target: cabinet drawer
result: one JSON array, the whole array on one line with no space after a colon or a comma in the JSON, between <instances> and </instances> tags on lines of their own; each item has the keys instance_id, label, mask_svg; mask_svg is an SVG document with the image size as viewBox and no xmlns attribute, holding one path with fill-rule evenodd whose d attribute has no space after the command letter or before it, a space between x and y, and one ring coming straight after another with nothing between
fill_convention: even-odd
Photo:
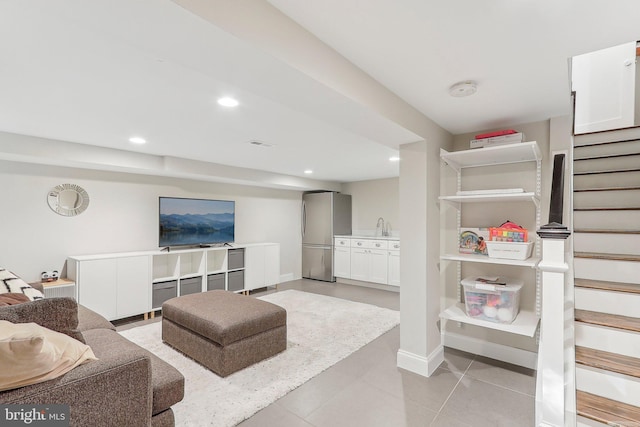
<instances>
[{"instance_id":1,"label":"cabinet drawer","mask_svg":"<svg viewBox=\"0 0 640 427\"><path fill-rule=\"evenodd\" d=\"M351 247L354 248L380 249L387 249L388 245L386 240L361 239L351 239Z\"/></svg>"},{"instance_id":2,"label":"cabinet drawer","mask_svg":"<svg viewBox=\"0 0 640 427\"><path fill-rule=\"evenodd\" d=\"M400 250L400 241L388 241L388 249L391 250Z\"/></svg>"},{"instance_id":3,"label":"cabinet drawer","mask_svg":"<svg viewBox=\"0 0 640 427\"><path fill-rule=\"evenodd\" d=\"M335 247L350 247L351 243L351 239L341 238L336 238L335 237L334 242Z\"/></svg>"}]
</instances>

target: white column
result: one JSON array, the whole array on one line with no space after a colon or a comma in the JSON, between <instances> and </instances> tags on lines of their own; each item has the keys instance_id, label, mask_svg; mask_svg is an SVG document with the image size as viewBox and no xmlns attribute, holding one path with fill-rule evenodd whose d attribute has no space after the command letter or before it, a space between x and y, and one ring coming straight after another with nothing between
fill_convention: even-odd
<instances>
[{"instance_id":1,"label":"white column","mask_svg":"<svg viewBox=\"0 0 640 427\"><path fill-rule=\"evenodd\" d=\"M540 232L542 239L543 257L538 267L542 272L542 306L540 330L540 339L538 355L536 400L536 425L542 427L552 426L561 427L565 426L565 414L566 408L565 393L565 274L569 268L565 260L565 240L569 233L560 233L550 238L544 236L544 232Z\"/></svg>"}]
</instances>

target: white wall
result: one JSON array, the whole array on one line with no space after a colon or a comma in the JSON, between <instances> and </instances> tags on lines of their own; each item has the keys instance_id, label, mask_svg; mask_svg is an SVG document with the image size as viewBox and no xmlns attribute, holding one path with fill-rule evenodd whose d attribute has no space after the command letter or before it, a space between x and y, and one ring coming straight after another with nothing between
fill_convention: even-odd
<instances>
[{"instance_id":1,"label":"white wall","mask_svg":"<svg viewBox=\"0 0 640 427\"><path fill-rule=\"evenodd\" d=\"M365 231L374 232L376 228L376 224L379 217L383 218L386 224L390 224L392 235L399 235L400 230L399 205L399 178L382 179L345 183L342 186L342 192L352 196L352 226L355 235L358 231Z\"/></svg>"},{"instance_id":2,"label":"white wall","mask_svg":"<svg viewBox=\"0 0 640 427\"><path fill-rule=\"evenodd\" d=\"M51 166L5 161L0 161L0 181L4 190L2 208L0 212L0 266L10 269L28 281L36 281L44 270L63 269L67 256L74 255L158 249L158 196L168 196L224 199L236 201L236 243L275 242L281 245L281 275L293 279L301 277L300 224L301 192L197 181L183 179ZM88 210L76 217L63 217L53 212L47 205L46 196L51 187L64 183L73 183L82 186L91 197Z\"/></svg>"}]
</instances>

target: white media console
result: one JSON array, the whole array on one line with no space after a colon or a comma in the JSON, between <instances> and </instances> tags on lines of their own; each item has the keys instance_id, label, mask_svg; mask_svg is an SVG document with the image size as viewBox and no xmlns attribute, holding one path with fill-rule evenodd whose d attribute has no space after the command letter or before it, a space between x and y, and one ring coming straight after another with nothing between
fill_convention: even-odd
<instances>
[{"instance_id":1,"label":"white media console","mask_svg":"<svg viewBox=\"0 0 640 427\"><path fill-rule=\"evenodd\" d=\"M151 313L161 308L162 302L173 297L216 289L223 289L236 292L243 292L278 284L280 276L280 246L276 243L259 243L255 244L235 244L231 247L215 247L175 250L168 252L152 251L75 256L68 257L67 276L76 283L76 298L79 303L111 320L137 315Z\"/></svg>"}]
</instances>

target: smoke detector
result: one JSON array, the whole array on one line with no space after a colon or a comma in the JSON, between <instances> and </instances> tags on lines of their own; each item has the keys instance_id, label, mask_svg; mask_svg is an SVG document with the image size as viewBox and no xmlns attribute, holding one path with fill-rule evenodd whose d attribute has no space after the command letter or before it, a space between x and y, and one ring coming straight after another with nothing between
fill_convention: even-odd
<instances>
[{"instance_id":1,"label":"smoke detector","mask_svg":"<svg viewBox=\"0 0 640 427\"><path fill-rule=\"evenodd\" d=\"M459 82L453 85L449 89L449 94L454 97L464 97L474 95L477 91L477 86L475 82L471 81L462 81L464 82Z\"/></svg>"}]
</instances>

